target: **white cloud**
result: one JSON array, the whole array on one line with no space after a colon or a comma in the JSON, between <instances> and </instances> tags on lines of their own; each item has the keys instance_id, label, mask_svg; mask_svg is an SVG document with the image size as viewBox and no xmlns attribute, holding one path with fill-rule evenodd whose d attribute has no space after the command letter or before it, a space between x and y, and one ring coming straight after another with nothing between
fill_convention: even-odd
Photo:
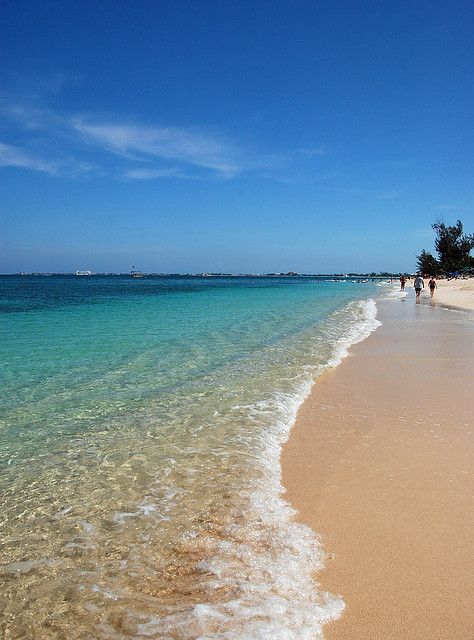
<instances>
[{"instance_id":1,"label":"white cloud","mask_svg":"<svg viewBox=\"0 0 474 640\"><path fill-rule=\"evenodd\" d=\"M321 146L310 148L300 148L296 150L296 153L305 159L311 159L315 157L326 155L329 154L325 147Z\"/></svg>"},{"instance_id":2,"label":"white cloud","mask_svg":"<svg viewBox=\"0 0 474 640\"><path fill-rule=\"evenodd\" d=\"M114 153L128 157L137 157L143 160L161 159L179 161L200 168L209 169L225 177L233 177L243 169L243 164L238 159L239 154L233 145L216 137L201 133L173 127L141 126L126 124L114 124L110 123L92 124L87 123L80 119L76 119L73 123L74 129L90 142L100 146Z\"/></svg>"},{"instance_id":3,"label":"white cloud","mask_svg":"<svg viewBox=\"0 0 474 640\"><path fill-rule=\"evenodd\" d=\"M230 179L243 173L277 172L275 179L294 181L293 173L299 166L309 164L313 159L328 153L323 147L312 146L271 153L260 152L239 141L233 140L216 128L167 126L156 124L145 125L138 122L121 122L108 117L85 113L74 115L56 112L37 101L14 99L0 92L0 121L8 131L8 141L12 146L4 145L0 150L0 165L34 170L53 175L70 177L92 172L96 176L113 176L136 180L147 180L174 177L193 180L211 178Z\"/></svg>"},{"instance_id":4,"label":"white cloud","mask_svg":"<svg viewBox=\"0 0 474 640\"><path fill-rule=\"evenodd\" d=\"M169 177L180 177L184 178L185 176L175 169L133 169L125 172L124 177L132 179L145 180L155 179Z\"/></svg>"},{"instance_id":5,"label":"white cloud","mask_svg":"<svg viewBox=\"0 0 474 640\"><path fill-rule=\"evenodd\" d=\"M23 150L13 146L5 144L0 142L0 166L6 166L22 168L43 172L52 175L58 175L58 165L53 162L47 161L31 155Z\"/></svg>"},{"instance_id":6,"label":"white cloud","mask_svg":"<svg viewBox=\"0 0 474 640\"><path fill-rule=\"evenodd\" d=\"M15 167L44 173L53 176L75 177L93 172L97 172L97 166L87 162L81 161L73 157L69 157L57 158L53 160L42 158L30 151L11 145L5 144L0 142L0 167Z\"/></svg>"}]
</instances>

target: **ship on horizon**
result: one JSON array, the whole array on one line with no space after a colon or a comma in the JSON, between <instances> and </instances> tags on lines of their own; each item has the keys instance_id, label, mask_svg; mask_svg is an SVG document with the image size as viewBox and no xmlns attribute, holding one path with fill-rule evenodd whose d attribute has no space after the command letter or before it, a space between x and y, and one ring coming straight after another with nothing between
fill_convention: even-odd
<instances>
[{"instance_id":1,"label":"ship on horizon","mask_svg":"<svg viewBox=\"0 0 474 640\"><path fill-rule=\"evenodd\" d=\"M76 276L91 276L92 274L91 270L76 270L75 273Z\"/></svg>"},{"instance_id":2,"label":"ship on horizon","mask_svg":"<svg viewBox=\"0 0 474 640\"><path fill-rule=\"evenodd\" d=\"M143 273L139 270L132 266L132 268L130 274L132 278L141 278L143 277Z\"/></svg>"}]
</instances>

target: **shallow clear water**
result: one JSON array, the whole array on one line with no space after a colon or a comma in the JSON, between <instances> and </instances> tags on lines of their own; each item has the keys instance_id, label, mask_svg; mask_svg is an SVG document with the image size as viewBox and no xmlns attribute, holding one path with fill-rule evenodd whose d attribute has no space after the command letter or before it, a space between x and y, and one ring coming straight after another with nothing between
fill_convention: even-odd
<instances>
[{"instance_id":1,"label":"shallow clear water","mask_svg":"<svg viewBox=\"0 0 474 640\"><path fill-rule=\"evenodd\" d=\"M342 601L317 592L311 575L324 557L312 532L292 521L292 511L281 497L279 453L299 406L317 375L343 357L346 347L375 329L374 285L293 278L232 278L20 277L0 277L0 336L1 370L0 437L1 531L0 603L3 608L3 630L7 638L318 638L323 623L340 613Z\"/></svg>"}]
</instances>

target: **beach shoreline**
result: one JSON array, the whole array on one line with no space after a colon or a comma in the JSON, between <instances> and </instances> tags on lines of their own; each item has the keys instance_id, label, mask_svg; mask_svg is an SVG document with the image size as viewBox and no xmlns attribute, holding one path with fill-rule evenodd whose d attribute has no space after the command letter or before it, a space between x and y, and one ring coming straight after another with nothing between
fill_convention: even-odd
<instances>
[{"instance_id":1,"label":"beach shoreline","mask_svg":"<svg viewBox=\"0 0 474 640\"><path fill-rule=\"evenodd\" d=\"M474 278L466 279L442 280L437 281L438 286L435 292L435 301L448 307L466 310L474 310Z\"/></svg>"},{"instance_id":2,"label":"beach shoreline","mask_svg":"<svg viewBox=\"0 0 474 640\"><path fill-rule=\"evenodd\" d=\"M440 303L455 295L458 307L469 308L473 293L460 287L473 283L473 280L441 281L433 304L426 289L419 305L415 305L412 288L407 285L407 298L378 301L380 328L363 342L350 348L350 357L318 379L309 398L301 406L290 437L282 452L282 477L287 499L298 510L298 519L319 533L327 555L326 568L315 576L322 590L342 597L347 606L340 619L325 626L325 637L330 640L417 639L463 640L472 637L473 627L471 615L469 549L473 521L469 511L470 487L469 465L473 454L470 408L474 355L474 325L472 313L449 310Z\"/></svg>"}]
</instances>

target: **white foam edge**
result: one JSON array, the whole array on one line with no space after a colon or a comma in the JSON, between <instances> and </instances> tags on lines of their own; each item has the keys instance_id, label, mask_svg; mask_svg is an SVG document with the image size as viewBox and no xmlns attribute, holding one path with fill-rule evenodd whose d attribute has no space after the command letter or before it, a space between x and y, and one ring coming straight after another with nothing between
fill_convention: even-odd
<instances>
[{"instance_id":1,"label":"white foam edge","mask_svg":"<svg viewBox=\"0 0 474 640\"><path fill-rule=\"evenodd\" d=\"M349 303L356 309L362 311L362 318L354 320L343 334L334 344L333 356L326 364L319 367L316 376L302 384L295 394L276 394L275 401L279 406L279 419L273 424L271 429L264 430L264 441L261 458L266 469L266 482L264 487L255 490L251 496L252 503L268 524L279 523L284 537L289 542L297 554L293 557L284 554L282 558L276 560L273 567L266 567L272 580L277 581L283 574L286 584L288 595L301 596L299 603L291 602L292 610L299 609L305 619L305 628L311 632L307 635L300 629L295 637L304 638L313 638L322 635L322 624L340 616L344 608L344 603L341 597L335 597L325 593L316 593L317 585L314 579L314 573L323 567L324 553L316 533L306 525L295 522L296 510L283 498L286 491L282 483L281 453L284 443L288 440L300 406L309 395L316 379L323 371L336 366L348 355L351 346L365 339L382 324L377 319L377 308L374 299ZM283 629L281 637L289 638L289 628ZM273 628L271 637L280 637ZM303 597L308 602L302 603Z\"/></svg>"},{"instance_id":2,"label":"white foam edge","mask_svg":"<svg viewBox=\"0 0 474 640\"><path fill-rule=\"evenodd\" d=\"M365 339L381 324L376 318L377 310L375 300L370 299L350 303L360 315L334 343L333 356L293 393L276 393L273 398L245 408L267 415L267 427L262 430L259 460L264 478L260 480L258 486L253 486L248 496L252 512L259 514L256 530L249 532L246 527L249 523L229 525L226 537L218 541L213 555L201 561L196 568L211 577L207 584L212 587L212 575L215 576L215 588L238 581L239 595L236 599L209 603L203 602L161 617L151 616L137 625L137 635L143 637L157 636L167 638L178 631L183 639L230 640L313 640L323 637L323 624L340 616L345 606L342 597L319 592L314 573L323 567L324 553L316 533L310 527L295 521L296 510L284 499L285 489L282 484L281 453L283 445L288 440L300 406L309 395L316 379L323 371L336 366L348 355L351 346ZM268 536L270 551L262 554L255 553L251 543L256 541L265 545Z\"/></svg>"},{"instance_id":3,"label":"white foam edge","mask_svg":"<svg viewBox=\"0 0 474 640\"><path fill-rule=\"evenodd\" d=\"M239 580L239 599L214 603L200 603L189 609L160 619L155 618L139 625L139 635L148 636L179 629L183 638L196 638L210 640L311 640L323 637L323 624L340 617L345 605L342 597L318 591L314 573L324 565L324 553L317 535L310 527L295 521L296 510L284 499L285 489L282 484L281 453L283 445L288 439L300 406L309 395L316 379L323 371L336 366L348 355L351 346L365 339L381 324L377 319L377 308L374 299L350 303L361 315L334 344L333 357L293 393L277 393L273 398L245 408L268 415L278 415L262 432L262 443L259 460L263 466L264 482L260 481L248 496L253 512L260 514L262 532L243 532L239 524L229 526L226 538L219 541L215 554L199 563L196 568L215 577L216 588ZM250 534L265 544L265 535L273 536L270 544L278 549L278 553L257 554L246 539ZM242 563L245 567L246 576L241 575ZM208 631L217 624L219 631Z\"/></svg>"},{"instance_id":4,"label":"white foam edge","mask_svg":"<svg viewBox=\"0 0 474 640\"><path fill-rule=\"evenodd\" d=\"M401 290L398 284L387 282L383 282L376 285L384 289L384 294L382 297L386 299L401 299L407 297L408 294L406 290Z\"/></svg>"}]
</instances>

